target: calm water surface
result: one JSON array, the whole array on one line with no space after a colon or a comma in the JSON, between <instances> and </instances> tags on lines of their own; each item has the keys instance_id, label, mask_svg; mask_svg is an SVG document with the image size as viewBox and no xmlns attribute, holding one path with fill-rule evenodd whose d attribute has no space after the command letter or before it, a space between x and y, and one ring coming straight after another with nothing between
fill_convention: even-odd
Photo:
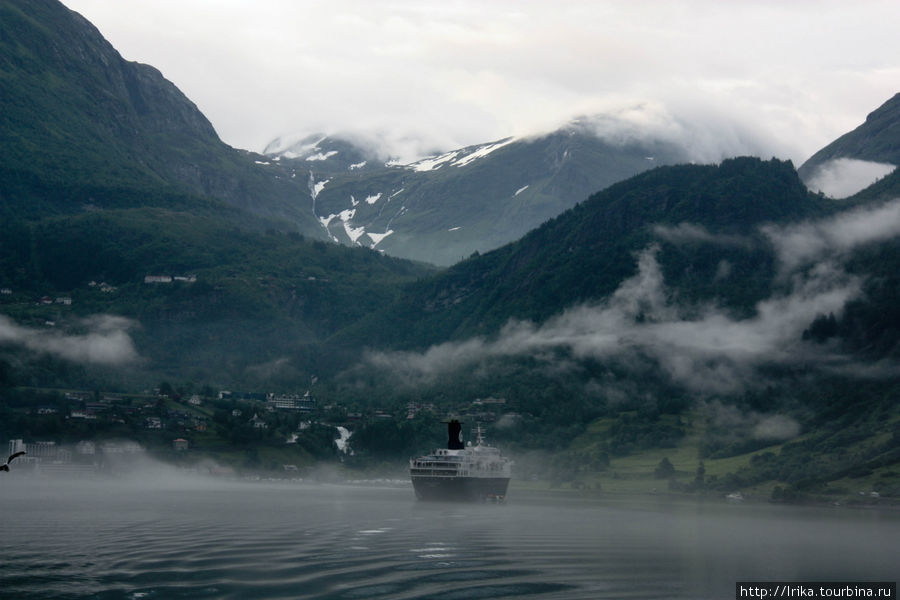
<instances>
[{"instance_id":1,"label":"calm water surface","mask_svg":"<svg viewBox=\"0 0 900 600\"><path fill-rule=\"evenodd\" d=\"M476 598L639 598L734 599L734 581L817 580L896 581L900 572L900 516L896 511L803 508L711 502L699 503L643 500L638 504L599 499L575 499L513 492L506 505L417 503L409 486L339 485L147 478L133 482L94 480L69 482L0 476L0 597L29 599L308 598L440 598L444 600Z\"/></svg>"}]
</instances>

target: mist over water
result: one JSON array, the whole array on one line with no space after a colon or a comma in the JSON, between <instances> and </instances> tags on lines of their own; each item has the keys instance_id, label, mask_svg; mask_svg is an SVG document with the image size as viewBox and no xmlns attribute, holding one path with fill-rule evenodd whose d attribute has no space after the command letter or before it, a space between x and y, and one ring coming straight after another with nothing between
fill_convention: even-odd
<instances>
[{"instance_id":1,"label":"mist over water","mask_svg":"<svg viewBox=\"0 0 900 600\"><path fill-rule=\"evenodd\" d=\"M18 477L0 477L0 528L4 563L0 573L0 596L15 598L451 598L732 598L735 581L812 580L897 580L900 549L900 514L890 511L835 509L643 499L638 503L612 498L530 493L512 488L507 504L453 504L416 502L410 485L344 485L295 482L238 482L148 471L130 479L59 480Z\"/></svg>"}]
</instances>

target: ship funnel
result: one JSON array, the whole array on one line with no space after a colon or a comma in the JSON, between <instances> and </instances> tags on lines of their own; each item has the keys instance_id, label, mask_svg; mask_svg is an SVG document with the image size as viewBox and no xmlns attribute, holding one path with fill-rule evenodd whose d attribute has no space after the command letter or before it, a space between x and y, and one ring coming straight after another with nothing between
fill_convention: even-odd
<instances>
[{"instance_id":1,"label":"ship funnel","mask_svg":"<svg viewBox=\"0 0 900 600\"><path fill-rule=\"evenodd\" d=\"M462 440L462 431L461 424L458 420L454 419L448 422L448 441L447 448L452 450L459 449L463 449L464 447Z\"/></svg>"}]
</instances>

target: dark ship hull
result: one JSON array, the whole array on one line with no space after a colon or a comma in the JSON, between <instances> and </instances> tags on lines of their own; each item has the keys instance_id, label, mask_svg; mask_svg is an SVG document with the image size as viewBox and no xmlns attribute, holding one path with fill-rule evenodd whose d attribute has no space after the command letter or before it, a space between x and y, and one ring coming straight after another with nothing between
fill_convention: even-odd
<instances>
[{"instance_id":1,"label":"dark ship hull","mask_svg":"<svg viewBox=\"0 0 900 600\"><path fill-rule=\"evenodd\" d=\"M510 478L449 477L412 476L412 481L416 497L420 500L433 501L470 501L501 500L505 499Z\"/></svg>"}]
</instances>

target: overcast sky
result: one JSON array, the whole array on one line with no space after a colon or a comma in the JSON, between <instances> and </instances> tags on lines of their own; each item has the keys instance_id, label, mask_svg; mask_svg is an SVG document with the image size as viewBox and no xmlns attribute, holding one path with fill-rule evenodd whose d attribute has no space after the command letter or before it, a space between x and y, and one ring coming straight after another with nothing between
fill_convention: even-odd
<instances>
[{"instance_id":1,"label":"overcast sky","mask_svg":"<svg viewBox=\"0 0 900 600\"><path fill-rule=\"evenodd\" d=\"M629 113L656 123L671 118L710 122L714 131L737 122L737 130L756 132L772 155L794 160L797 166L822 146L861 123L869 113L900 90L900 8L897 1L676 1L460 0L63 0L66 5L91 20L126 59L155 65L205 112L224 141L234 146L259 151L276 136L306 132L376 132L389 142L420 141L419 150L442 149L554 129L573 116L642 107Z\"/></svg>"}]
</instances>

